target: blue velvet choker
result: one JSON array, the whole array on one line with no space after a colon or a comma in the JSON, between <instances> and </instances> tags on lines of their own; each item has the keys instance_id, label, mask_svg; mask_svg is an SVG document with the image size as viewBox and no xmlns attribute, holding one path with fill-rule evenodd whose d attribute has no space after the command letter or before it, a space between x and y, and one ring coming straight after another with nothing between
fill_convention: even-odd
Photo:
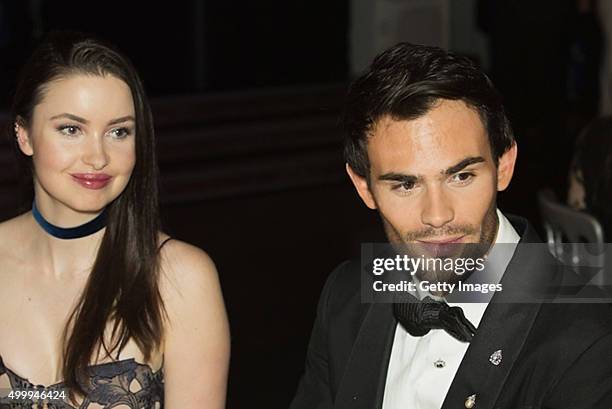
<instances>
[{"instance_id":1,"label":"blue velvet choker","mask_svg":"<svg viewBox=\"0 0 612 409\"><path fill-rule=\"evenodd\" d=\"M41 214L36 206L35 200L32 205L32 214L37 223L48 233L53 236L60 239L75 239L84 237L93 234L97 232L106 226L107 214L107 207L100 214L90 221L76 227L66 228L56 226L48 222Z\"/></svg>"}]
</instances>

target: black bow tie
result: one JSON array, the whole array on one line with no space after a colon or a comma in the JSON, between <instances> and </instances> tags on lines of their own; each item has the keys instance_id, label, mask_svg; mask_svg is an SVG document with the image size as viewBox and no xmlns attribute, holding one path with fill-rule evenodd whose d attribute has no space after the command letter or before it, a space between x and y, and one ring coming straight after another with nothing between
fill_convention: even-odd
<instances>
[{"instance_id":1,"label":"black bow tie","mask_svg":"<svg viewBox=\"0 0 612 409\"><path fill-rule=\"evenodd\" d=\"M411 301L404 303L394 303L394 314L396 318L409 333L414 336L422 336L428 333L432 329L443 329L452 336L462 342L470 342L476 330L474 326L464 315L461 307L451 307L444 302L435 301L429 297L425 297L422 301L418 301L415 297L408 295Z\"/></svg>"}]
</instances>

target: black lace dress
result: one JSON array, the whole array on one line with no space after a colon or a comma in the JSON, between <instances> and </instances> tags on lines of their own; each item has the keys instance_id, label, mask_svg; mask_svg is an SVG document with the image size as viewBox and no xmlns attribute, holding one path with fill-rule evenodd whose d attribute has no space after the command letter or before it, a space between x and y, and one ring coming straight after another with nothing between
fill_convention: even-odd
<instances>
[{"instance_id":1,"label":"black lace dress","mask_svg":"<svg viewBox=\"0 0 612 409\"><path fill-rule=\"evenodd\" d=\"M0 409L163 409L164 397L164 388L163 365L156 373L148 365L139 363L132 359L117 360L113 362L93 365L88 367L89 378L87 387L88 395L79 400L78 406L74 406L70 403L68 393L63 382L59 382L50 386L36 385L5 366L0 355ZM23 391L39 391L52 396L53 399L23 398ZM160 245L159 250L172 238L168 237ZM65 398L55 399L56 396L65 396ZM21 392L19 396L14 392Z\"/></svg>"},{"instance_id":2,"label":"black lace dress","mask_svg":"<svg viewBox=\"0 0 612 409\"><path fill-rule=\"evenodd\" d=\"M155 372L147 365L136 362L133 358L89 366L88 394L80 402L78 406L69 405L68 393L62 381L49 386L31 384L29 380L18 375L4 365L0 356L0 409L88 409L92 408L117 409L163 409L164 388L163 367ZM34 397L30 399L19 396L16 391L44 391L49 398L43 399ZM13 397L8 396L13 390ZM58 397L62 395L66 398Z\"/></svg>"}]
</instances>

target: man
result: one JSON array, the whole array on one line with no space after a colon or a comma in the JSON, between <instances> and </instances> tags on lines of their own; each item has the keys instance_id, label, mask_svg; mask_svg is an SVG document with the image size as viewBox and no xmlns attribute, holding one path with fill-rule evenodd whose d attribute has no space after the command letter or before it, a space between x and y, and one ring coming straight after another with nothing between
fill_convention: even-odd
<instances>
[{"instance_id":1,"label":"man","mask_svg":"<svg viewBox=\"0 0 612 409\"><path fill-rule=\"evenodd\" d=\"M498 280L504 287L489 303L464 304L464 311L454 316L468 318L466 335L460 338L452 329L434 325L417 336L407 330L418 319L391 303L363 303L361 297L361 265L357 260L344 263L331 274L323 290L307 354L306 368L291 409L335 408L392 409L405 408L512 408L611 408L612 402L612 311L607 304L529 302L506 302L505 296L525 290L559 288L567 279L567 272L546 255L518 247L505 260L502 256ZM518 149L499 97L489 79L468 60L436 48L401 43L377 57L367 72L353 83L349 91L345 115L347 172L364 204L379 212L389 241L396 246L416 244L435 248L474 242L486 250L499 243L522 244L540 242L532 227L522 218L504 215L496 208L496 194L510 185ZM440 311L460 311L439 302L420 302L418 306L440 305Z\"/></svg>"}]
</instances>

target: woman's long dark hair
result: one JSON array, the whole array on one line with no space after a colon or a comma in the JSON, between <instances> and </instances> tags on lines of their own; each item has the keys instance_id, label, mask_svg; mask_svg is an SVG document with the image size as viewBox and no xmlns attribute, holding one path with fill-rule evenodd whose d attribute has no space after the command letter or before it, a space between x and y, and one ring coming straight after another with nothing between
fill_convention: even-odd
<instances>
[{"instance_id":1,"label":"woman's long dark hair","mask_svg":"<svg viewBox=\"0 0 612 409\"><path fill-rule=\"evenodd\" d=\"M73 75L112 75L124 81L130 88L135 109L136 135L135 141L136 161L132 175L124 191L109 206L108 222L91 273L78 303L71 314L64 331L64 350L63 373L65 384L70 390L85 394L85 377L91 358L103 348L109 355L114 351L120 352L130 338L135 341L147 360L160 345L163 334L162 316L165 312L158 287L159 264L158 235L160 228L158 204L158 176L152 115L142 84L132 64L114 48L90 37L75 32L53 32L37 47L23 71L17 86L13 106L13 119L27 130L31 123L34 108L44 98L45 90L51 81ZM111 345L107 345L104 338L106 325L113 322Z\"/></svg>"}]
</instances>

